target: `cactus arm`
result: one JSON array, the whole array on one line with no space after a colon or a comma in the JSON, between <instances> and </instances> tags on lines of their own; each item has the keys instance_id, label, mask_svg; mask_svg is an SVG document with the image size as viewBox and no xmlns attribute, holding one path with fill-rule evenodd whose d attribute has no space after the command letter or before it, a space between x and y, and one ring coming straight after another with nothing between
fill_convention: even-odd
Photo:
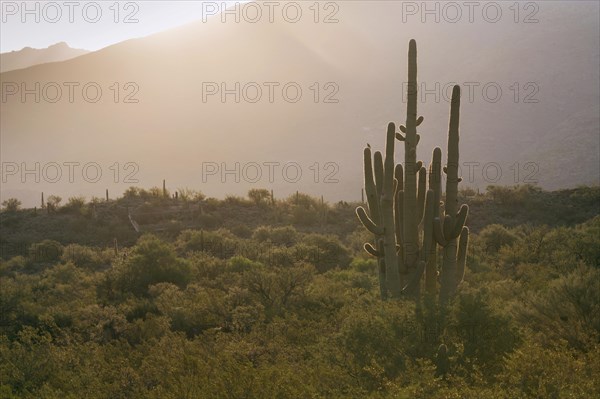
<instances>
[{"instance_id":1,"label":"cactus arm","mask_svg":"<svg viewBox=\"0 0 600 399\"><path fill-rule=\"evenodd\" d=\"M418 178L418 190L417 197L418 211L417 215L419 219L422 219L424 216L426 196L427 192L426 185L427 169L423 166L419 169Z\"/></svg>"},{"instance_id":2,"label":"cactus arm","mask_svg":"<svg viewBox=\"0 0 600 399\"><path fill-rule=\"evenodd\" d=\"M467 254L469 237L469 228L463 225L460 235L459 243L458 245L457 262L456 285L458 286L463 280L465 271Z\"/></svg>"},{"instance_id":3,"label":"cactus arm","mask_svg":"<svg viewBox=\"0 0 600 399\"><path fill-rule=\"evenodd\" d=\"M377 150L374 154L374 170L376 190L377 194L377 198L380 199L382 195L383 183L384 172L382 154Z\"/></svg>"},{"instance_id":4,"label":"cactus arm","mask_svg":"<svg viewBox=\"0 0 600 399\"><path fill-rule=\"evenodd\" d=\"M395 208L396 231L397 243L400 245L402 245L404 241L403 236L403 231L402 227L404 218L403 217L404 208L403 210L404 192L405 191L401 190L396 193Z\"/></svg>"},{"instance_id":5,"label":"cactus arm","mask_svg":"<svg viewBox=\"0 0 600 399\"><path fill-rule=\"evenodd\" d=\"M356 208L356 213L363 226L372 233L378 236L382 235L384 233L383 228L375 224L367 214L366 210L361 206Z\"/></svg>"},{"instance_id":6,"label":"cactus arm","mask_svg":"<svg viewBox=\"0 0 600 399\"><path fill-rule=\"evenodd\" d=\"M403 168L401 163L395 165L394 175L397 183L396 188L394 204L394 209L395 229L397 248L397 253L399 265L398 264L399 270L403 270L404 257L402 248L403 236L403 195L404 197L403 189L404 185L403 180Z\"/></svg>"},{"instance_id":7,"label":"cactus arm","mask_svg":"<svg viewBox=\"0 0 600 399\"><path fill-rule=\"evenodd\" d=\"M434 210L434 217L439 217L439 212L441 197L441 149L437 146L433 151L432 162L430 166L429 187L431 189L434 191L434 201L435 205Z\"/></svg>"},{"instance_id":8,"label":"cactus arm","mask_svg":"<svg viewBox=\"0 0 600 399\"><path fill-rule=\"evenodd\" d=\"M446 214L454 216L457 210L458 179L459 153L459 126L460 104L460 86L454 85L452 93L450 119L449 123L448 146L448 158L446 168L447 179L446 186L446 199L445 210Z\"/></svg>"},{"instance_id":9,"label":"cactus arm","mask_svg":"<svg viewBox=\"0 0 600 399\"><path fill-rule=\"evenodd\" d=\"M455 221L455 225L454 230L452 234L452 238L456 238L460 236L461 234L467 218L469 209L468 205L464 204L460 207L459 211L456 216Z\"/></svg>"},{"instance_id":10,"label":"cactus arm","mask_svg":"<svg viewBox=\"0 0 600 399\"><path fill-rule=\"evenodd\" d=\"M397 257L398 263L398 269L399 271L403 270L404 255L403 246L401 245L397 245L396 250Z\"/></svg>"},{"instance_id":11,"label":"cactus arm","mask_svg":"<svg viewBox=\"0 0 600 399\"><path fill-rule=\"evenodd\" d=\"M365 251L371 255L378 258L382 256L382 255L373 245L369 243L365 243L364 246Z\"/></svg>"},{"instance_id":12,"label":"cactus arm","mask_svg":"<svg viewBox=\"0 0 600 399\"><path fill-rule=\"evenodd\" d=\"M408 64L408 96L407 109L406 132L408 134L416 134L417 110L417 47L415 39L411 39L409 43Z\"/></svg>"},{"instance_id":13,"label":"cactus arm","mask_svg":"<svg viewBox=\"0 0 600 399\"><path fill-rule=\"evenodd\" d=\"M447 241L451 240L452 233L455 225L452 216L448 214L446 214L444 218L443 225L443 229L444 237Z\"/></svg>"},{"instance_id":14,"label":"cactus arm","mask_svg":"<svg viewBox=\"0 0 600 399\"><path fill-rule=\"evenodd\" d=\"M402 164L398 164L395 166L395 170L394 175L396 179L398 182L397 190L403 190L404 188L403 175L403 169Z\"/></svg>"},{"instance_id":15,"label":"cactus arm","mask_svg":"<svg viewBox=\"0 0 600 399\"><path fill-rule=\"evenodd\" d=\"M367 202L370 214L375 221L380 221L379 212L379 201L373 175L373 170L371 154L371 150L368 145L364 150L364 178L365 190L367 197Z\"/></svg>"},{"instance_id":16,"label":"cactus arm","mask_svg":"<svg viewBox=\"0 0 600 399\"><path fill-rule=\"evenodd\" d=\"M383 187L381 199L381 211L384 239L384 256L386 268L386 283L387 289L391 296L397 299L401 294L401 284L396 251L395 218L394 220L394 191L393 186L395 165L394 156L395 132L396 128L393 122L388 124L383 177Z\"/></svg>"},{"instance_id":17,"label":"cactus arm","mask_svg":"<svg viewBox=\"0 0 600 399\"><path fill-rule=\"evenodd\" d=\"M427 293L432 295L436 293L437 289L437 244L446 243L442 233L441 224L439 217L440 211L441 183L441 149L437 146L433 151L429 174L429 189L433 191L432 200L432 208L431 237L431 241L425 274L425 288ZM426 236L424 231L424 239Z\"/></svg>"},{"instance_id":18,"label":"cactus arm","mask_svg":"<svg viewBox=\"0 0 600 399\"><path fill-rule=\"evenodd\" d=\"M426 261L433 243L434 209L434 190L428 190L426 194L425 205L425 209L422 222L423 226L423 243L421 253L421 260Z\"/></svg>"},{"instance_id":19,"label":"cactus arm","mask_svg":"<svg viewBox=\"0 0 600 399\"><path fill-rule=\"evenodd\" d=\"M447 245L447 242L444 236L442 228L442 223L440 218L436 217L435 219L434 217L434 224L433 229L434 233L434 237L436 241L439 245L443 247Z\"/></svg>"}]
</instances>

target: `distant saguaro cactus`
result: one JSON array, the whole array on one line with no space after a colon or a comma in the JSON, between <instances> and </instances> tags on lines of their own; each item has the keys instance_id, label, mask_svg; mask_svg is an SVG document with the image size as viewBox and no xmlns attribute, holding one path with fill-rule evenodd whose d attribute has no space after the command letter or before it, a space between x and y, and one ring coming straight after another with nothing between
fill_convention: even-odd
<instances>
[{"instance_id":1,"label":"distant saguaro cactus","mask_svg":"<svg viewBox=\"0 0 600 399\"><path fill-rule=\"evenodd\" d=\"M443 264L440 273L440 300L445 303L456 290L463 277L468 239L468 229L464 225L469 208L464 204L457 213L458 159L460 89L458 85L453 88L448 146L448 161L444 171L447 175L446 192L446 205L441 218L441 149L434 148L432 162L429 169L429 187L427 187L427 170L422 161L417 161L417 148L420 138L417 129L425 119L421 116L417 117L417 49L415 40L409 42L408 67L408 97L406 123L399 127L400 132L396 132L395 123L389 123L386 136L385 157L377 150L373 155L369 144L364 150L364 178L368 212L362 205L357 208L356 213L361 222L374 236L373 243L365 243L365 250L378 259L380 291L382 299L389 297L398 298L403 294L419 297L422 277L425 273L425 287L428 293L435 294L438 286L437 253L437 243L444 248ZM404 141L404 164L394 164L395 140Z\"/></svg>"}]
</instances>

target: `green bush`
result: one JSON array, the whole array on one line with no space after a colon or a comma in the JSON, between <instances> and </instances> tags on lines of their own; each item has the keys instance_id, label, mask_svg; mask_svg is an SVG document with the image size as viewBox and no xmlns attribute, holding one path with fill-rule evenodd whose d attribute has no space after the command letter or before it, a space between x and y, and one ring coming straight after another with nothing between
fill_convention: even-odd
<instances>
[{"instance_id":1,"label":"green bush","mask_svg":"<svg viewBox=\"0 0 600 399\"><path fill-rule=\"evenodd\" d=\"M99 270L102 266L107 264L107 261L103 257L102 253L94 249L77 244L69 244L64 249L61 258L63 262L71 262L80 267L92 270Z\"/></svg>"},{"instance_id":2,"label":"green bush","mask_svg":"<svg viewBox=\"0 0 600 399\"><path fill-rule=\"evenodd\" d=\"M191 272L187 261L177 257L175 251L171 245L162 241L156 237L151 235L146 235L141 237L121 266L117 271L117 285L122 292L130 292L138 296L143 296L147 295L149 286L155 284L163 282L169 282L181 287L185 287L190 280Z\"/></svg>"},{"instance_id":3,"label":"green bush","mask_svg":"<svg viewBox=\"0 0 600 399\"><path fill-rule=\"evenodd\" d=\"M269 241L275 245L286 246L290 246L297 242L298 233L294 227L290 226L280 227L260 226L254 230L252 237L255 240L259 242L264 242Z\"/></svg>"},{"instance_id":4,"label":"green bush","mask_svg":"<svg viewBox=\"0 0 600 399\"><path fill-rule=\"evenodd\" d=\"M320 273L338 267L344 269L348 267L351 261L351 257L349 251L341 242L338 238L332 235L324 235L313 233L303 237L299 245L296 245L297 260L303 260L314 265Z\"/></svg>"},{"instance_id":5,"label":"green bush","mask_svg":"<svg viewBox=\"0 0 600 399\"><path fill-rule=\"evenodd\" d=\"M498 224L487 225L479 234L479 238L482 242L486 251L490 253L497 253L501 247L505 246L509 246L515 242L519 238L503 226Z\"/></svg>"},{"instance_id":6,"label":"green bush","mask_svg":"<svg viewBox=\"0 0 600 399\"><path fill-rule=\"evenodd\" d=\"M37 243L31 245L29 249L29 259L34 262L39 263L53 263L59 261L64 251L64 247L57 241L47 239Z\"/></svg>"}]
</instances>

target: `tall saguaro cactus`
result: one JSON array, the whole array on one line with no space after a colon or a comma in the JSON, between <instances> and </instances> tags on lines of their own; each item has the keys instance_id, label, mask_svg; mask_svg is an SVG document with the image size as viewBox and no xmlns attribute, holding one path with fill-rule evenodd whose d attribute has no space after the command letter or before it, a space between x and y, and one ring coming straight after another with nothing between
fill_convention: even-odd
<instances>
[{"instance_id":1,"label":"tall saguaro cactus","mask_svg":"<svg viewBox=\"0 0 600 399\"><path fill-rule=\"evenodd\" d=\"M403 240L402 244L404 254L403 271L407 272L409 268L416 262L418 255L418 225L421 216L417 210L422 209L422 205L417 204L418 193L417 192L417 177L422 163L417 164L416 153L417 147L420 137L417 133L417 128L423 121L423 117L417 118L417 50L415 41L411 40L409 44L408 67L408 96L406 122L405 126L400 125L400 130L405 134L398 133L397 137L400 141L404 141L405 153L404 172L403 203Z\"/></svg>"},{"instance_id":2,"label":"tall saguaro cactus","mask_svg":"<svg viewBox=\"0 0 600 399\"><path fill-rule=\"evenodd\" d=\"M465 261L468 238L468 229L464 225L469 208L465 204L456 213L458 185L458 131L460 96L460 88L455 85L453 92L448 143L448 163L444 170L447 175L446 192L446 203L443 219L440 212L441 188L441 149L435 148L429 171L429 185L427 189L427 170L421 161L417 161L417 147L420 137L416 129L424 121L422 116L417 117L417 49L415 40L409 42L408 81L408 96L406 124L399 127L400 132L396 132L394 123L389 123L386 136L385 157L378 151L372 155L369 144L364 151L364 169L368 211L360 206L356 211L361 222L374 236L374 245L370 243L365 244L366 251L378 259L380 290L382 298L398 298L404 293L418 295L424 273L427 293L434 294L437 290L439 273L440 277L440 300L444 302L454 293L464 274ZM404 142L404 165L394 163L395 139ZM444 248L444 253L441 274L437 269L437 244Z\"/></svg>"}]
</instances>

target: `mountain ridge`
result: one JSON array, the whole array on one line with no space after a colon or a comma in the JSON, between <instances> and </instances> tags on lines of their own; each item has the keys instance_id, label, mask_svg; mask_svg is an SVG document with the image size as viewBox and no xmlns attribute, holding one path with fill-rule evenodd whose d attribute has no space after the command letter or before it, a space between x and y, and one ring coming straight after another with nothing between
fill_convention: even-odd
<instances>
[{"instance_id":1,"label":"mountain ridge","mask_svg":"<svg viewBox=\"0 0 600 399\"><path fill-rule=\"evenodd\" d=\"M39 48L25 47L20 50L14 50L10 52L5 52L0 54L0 73L9 72L14 70L25 69L37 65L53 62L58 62L65 61L91 52L87 50L71 48L67 43L63 41L49 46L45 48Z\"/></svg>"},{"instance_id":2,"label":"mountain ridge","mask_svg":"<svg viewBox=\"0 0 600 399\"><path fill-rule=\"evenodd\" d=\"M543 24L490 26L484 25L398 24L399 5L385 3L378 9L350 2L340 9L339 24L316 26L312 23L223 24L218 20L188 24L178 28L122 42L75 59L1 74L3 82L96 82L103 90L102 100L94 104L79 99L73 103L22 103L12 96L2 107L2 157L14 162L96 160L137 162L141 186L158 185L165 178L177 187L196 187L211 195L241 194L256 186L269 187L285 194L299 190L337 200L359 198L362 181L362 148L367 142L378 143L388 121L403 123L405 108L402 91L406 73L407 40L415 37L419 46L419 79L426 89L452 82L478 82L474 101L462 101L461 162L480 162L476 178L463 184L481 189L490 184L516 184L511 166L535 161L540 167L537 179L542 188L554 189L597 183L597 176L590 172L598 158L597 120L593 114L598 108L598 72L592 63L598 58L598 38L579 34L597 28L589 10L574 9L564 25ZM303 179L290 184L280 174L273 183L264 177L255 184L242 179L202 179L203 162L217 162L231 168L238 164L294 161L302 165ZM429 95L419 105L419 113L425 116L418 157L428 163L433 146L445 148L449 103ZM582 152L576 153L579 165L571 158L558 162L544 157L560 151L560 143L548 142L547 133L570 115L578 115ZM222 103L220 93L202 98L203 85L210 83L232 89L237 81L243 86L254 81L262 87L263 96L259 102L235 101L232 93ZM107 187L122 193L127 185L103 181L93 185L37 185L40 191L59 188L97 196ZM298 102L284 101L280 88L289 82L299 85L304 93ZM503 88L502 97L497 103L482 98L481 87L490 82ZM487 163L498 163L503 177L499 182L481 175ZM325 163L336 163L338 183L323 184ZM123 88L129 81L137 84L136 103L123 103L123 96L132 92ZM269 103L264 82L278 82L275 102ZM535 103L523 103L529 83L536 84ZM563 9L558 5L544 5L548 21ZM114 104L110 87L118 81L122 99ZM321 169L318 183L310 167L317 162ZM335 91L332 103L324 103L324 97ZM59 120L54 117L58 111L71 117ZM319 102L314 102L315 86L319 91ZM579 35L575 47L571 35ZM519 92L510 88L517 81Z\"/></svg>"}]
</instances>

